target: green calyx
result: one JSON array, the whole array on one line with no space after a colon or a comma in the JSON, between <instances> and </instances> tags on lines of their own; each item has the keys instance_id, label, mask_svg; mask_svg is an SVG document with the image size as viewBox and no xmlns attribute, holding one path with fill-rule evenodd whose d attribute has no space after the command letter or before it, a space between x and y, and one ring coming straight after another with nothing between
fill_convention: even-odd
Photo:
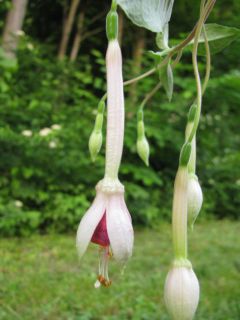
<instances>
[{"instance_id":1,"label":"green calyx","mask_svg":"<svg viewBox=\"0 0 240 320\"><path fill-rule=\"evenodd\" d=\"M192 150L191 143L187 143L183 145L180 155L179 165L182 167L186 167L188 164L190 159L191 153L191 148Z\"/></svg>"},{"instance_id":2,"label":"green calyx","mask_svg":"<svg viewBox=\"0 0 240 320\"><path fill-rule=\"evenodd\" d=\"M193 104L190 108L188 115L188 122L194 122L195 117L196 115L197 109L197 105L195 104Z\"/></svg>"},{"instance_id":3,"label":"green calyx","mask_svg":"<svg viewBox=\"0 0 240 320\"><path fill-rule=\"evenodd\" d=\"M188 259L184 258L178 258L174 260L172 264L172 267L175 268L180 268L184 267L185 268L192 269L192 265L190 261Z\"/></svg>"},{"instance_id":4,"label":"green calyx","mask_svg":"<svg viewBox=\"0 0 240 320\"><path fill-rule=\"evenodd\" d=\"M118 15L115 6L113 6L114 8L110 10L111 11L107 14L106 23L106 32L108 40L108 41L115 40L118 38Z\"/></svg>"},{"instance_id":5,"label":"green calyx","mask_svg":"<svg viewBox=\"0 0 240 320\"><path fill-rule=\"evenodd\" d=\"M98 105L98 111L96 112L103 114L105 110L105 101L104 100L100 100L99 104Z\"/></svg>"},{"instance_id":6,"label":"green calyx","mask_svg":"<svg viewBox=\"0 0 240 320\"><path fill-rule=\"evenodd\" d=\"M137 119L138 123L139 121L143 121L144 119L144 114L142 109L140 109L137 114Z\"/></svg>"}]
</instances>

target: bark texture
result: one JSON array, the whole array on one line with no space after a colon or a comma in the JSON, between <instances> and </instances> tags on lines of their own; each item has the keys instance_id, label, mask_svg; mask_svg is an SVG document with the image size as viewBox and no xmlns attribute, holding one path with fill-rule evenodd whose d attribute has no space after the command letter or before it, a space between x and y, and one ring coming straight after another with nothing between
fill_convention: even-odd
<instances>
[{"instance_id":1,"label":"bark texture","mask_svg":"<svg viewBox=\"0 0 240 320\"><path fill-rule=\"evenodd\" d=\"M18 31L22 29L24 19L26 11L27 5L28 0L12 0L12 4L10 9L8 12L4 30L3 35L3 48L7 57L13 59L16 57L16 52L18 45L18 40L19 36L17 32Z\"/></svg>"}]
</instances>

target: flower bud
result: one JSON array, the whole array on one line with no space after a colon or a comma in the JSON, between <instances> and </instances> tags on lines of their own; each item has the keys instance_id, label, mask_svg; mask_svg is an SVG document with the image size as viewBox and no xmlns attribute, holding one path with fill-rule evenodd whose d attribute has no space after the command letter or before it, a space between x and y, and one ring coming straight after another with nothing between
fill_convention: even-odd
<instances>
[{"instance_id":1,"label":"flower bud","mask_svg":"<svg viewBox=\"0 0 240 320\"><path fill-rule=\"evenodd\" d=\"M108 13L106 20L106 29L107 37L109 41L114 40L116 40L118 36L118 15L115 8Z\"/></svg>"},{"instance_id":2,"label":"flower bud","mask_svg":"<svg viewBox=\"0 0 240 320\"><path fill-rule=\"evenodd\" d=\"M139 139L138 138L137 145L137 150L138 154L140 157L148 167L149 163L149 145L147 140L145 136L143 138Z\"/></svg>"},{"instance_id":3,"label":"flower bud","mask_svg":"<svg viewBox=\"0 0 240 320\"><path fill-rule=\"evenodd\" d=\"M138 154L147 166L149 165L149 156L150 150L148 142L145 135L144 128L144 122L142 121L138 121L138 133L137 146L137 150Z\"/></svg>"},{"instance_id":4,"label":"flower bud","mask_svg":"<svg viewBox=\"0 0 240 320\"><path fill-rule=\"evenodd\" d=\"M99 152L101 148L102 144L102 132L98 130L94 129L90 137L89 142L89 149L92 161L94 162L96 159L97 155Z\"/></svg>"},{"instance_id":5,"label":"flower bud","mask_svg":"<svg viewBox=\"0 0 240 320\"><path fill-rule=\"evenodd\" d=\"M174 266L169 272L166 279L164 291L164 295L165 303L169 313L173 320L192 320L196 311L198 305L199 299L199 285L198 280L194 272L190 266Z\"/></svg>"},{"instance_id":6,"label":"flower bud","mask_svg":"<svg viewBox=\"0 0 240 320\"><path fill-rule=\"evenodd\" d=\"M203 201L203 196L201 188L196 175L194 174L190 174L188 180L188 222L192 227L201 209Z\"/></svg>"}]
</instances>

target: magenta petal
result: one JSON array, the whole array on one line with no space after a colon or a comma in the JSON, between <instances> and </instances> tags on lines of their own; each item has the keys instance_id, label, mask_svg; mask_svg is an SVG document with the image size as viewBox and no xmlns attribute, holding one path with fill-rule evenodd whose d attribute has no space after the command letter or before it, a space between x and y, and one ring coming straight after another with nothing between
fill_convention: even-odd
<instances>
[{"instance_id":1,"label":"magenta petal","mask_svg":"<svg viewBox=\"0 0 240 320\"><path fill-rule=\"evenodd\" d=\"M96 228L92 237L91 242L98 244L104 247L109 246L110 243L107 231L106 213L107 212L105 212L102 218Z\"/></svg>"}]
</instances>

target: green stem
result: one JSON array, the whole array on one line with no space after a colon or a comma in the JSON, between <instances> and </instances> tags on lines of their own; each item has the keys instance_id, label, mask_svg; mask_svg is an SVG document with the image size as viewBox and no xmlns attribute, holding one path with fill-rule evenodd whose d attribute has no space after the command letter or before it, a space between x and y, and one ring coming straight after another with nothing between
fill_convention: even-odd
<instances>
[{"instance_id":1,"label":"green stem","mask_svg":"<svg viewBox=\"0 0 240 320\"><path fill-rule=\"evenodd\" d=\"M117 1L116 0L112 0L111 10L116 11L117 9Z\"/></svg>"},{"instance_id":2,"label":"green stem","mask_svg":"<svg viewBox=\"0 0 240 320\"><path fill-rule=\"evenodd\" d=\"M180 166L177 173L175 180L174 187L173 208L172 217L173 244L174 250L174 254L176 259L187 259L187 191L188 171L187 166Z\"/></svg>"},{"instance_id":3,"label":"green stem","mask_svg":"<svg viewBox=\"0 0 240 320\"><path fill-rule=\"evenodd\" d=\"M152 90L150 93L148 93L142 102L139 108L139 110L143 110L147 102L154 96L157 91L161 88L162 84L159 82Z\"/></svg>"},{"instance_id":4,"label":"green stem","mask_svg":"<svg viewBox=\"0 0 240 320\"><path fill-rule=\"evenodd\" d=\"M203 26L203 33L205 42L206 60L206 70L204 82L202 89L202 93L204 94L206 90L210 76L211 70L211 54L209 45L205 28L205 26Z\"/></svg>"},{"instance_id":5,"label":"green stem","mask_svg":"<svg viewBox=\"0 0 240 320\"><path fill-rule=\"evenodd\" d=\"M195 35L193 48L192 55L193 66L196 83L197 91L197 102L196 100L197 106L197 110L192 131L189 136L187 142L191 142L196 133L199 124L201 112L202 100L202 89L200 76L199 72L198 67L197 55L199 38L205 21L205 16L208 12L210 7L214 1L208 1L203 11L204 12L200 18L198 24ZM206 85L203 86L206 87Z\"/></svg>"},{"instance_id":6,"label":"green stem","mask_svg":"<svg viewBox=\"0 0 240 320\"><path fill-rule=\"evenodd\" d=\"M210 57L209 59L210 51L206 50L207 54L207 67L204 85L202 90L200 77L198 67L197 55L199 38L206 19L211 11L216 0L209 0L205 6L203 1L202 1L200 17L194 33L194 42L192 56L194 72L197 90L197 108L193 123L190 125L192 126L191 131L182 149L180 157L180 165L175 180L174 188L173 207L172 221L174 254L176 259L180 259L182 258L187 259L187 194L188 172L188 167L185 160L188 160L183 151L188 151L185 147L192 142L197 130L201 114L202 94L206 88L210 73ZM195 168L195 161L193 161L193 164Z\"/></svg>"}]
</instances>

